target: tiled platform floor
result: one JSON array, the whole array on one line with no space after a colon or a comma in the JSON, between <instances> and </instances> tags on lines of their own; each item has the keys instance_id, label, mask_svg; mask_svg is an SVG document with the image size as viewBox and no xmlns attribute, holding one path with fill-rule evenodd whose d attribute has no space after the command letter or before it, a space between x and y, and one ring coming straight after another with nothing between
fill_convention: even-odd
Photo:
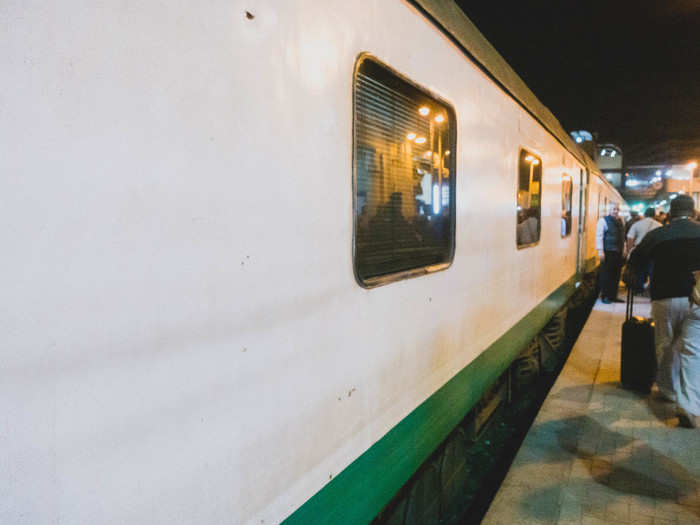
<instances>
[{"instance_id":1,"label":"tiled platform floor","mask_svg":"<svg viewBox=\"0 0 700 525\"><path fill-rule=\"evenodd\" d=\"M621 389L619 380L621 325L624 320L625 303L604 305L598 300L562 372L549 394L529 432L505 480L482 523L488 525L541 524L582 524L586 525L615 523L639 525L700 524L700 430L680 428L671 406ZM648 316L650 307L648 300L635 301L635 314Z\"/></svg>"}]
</instances>

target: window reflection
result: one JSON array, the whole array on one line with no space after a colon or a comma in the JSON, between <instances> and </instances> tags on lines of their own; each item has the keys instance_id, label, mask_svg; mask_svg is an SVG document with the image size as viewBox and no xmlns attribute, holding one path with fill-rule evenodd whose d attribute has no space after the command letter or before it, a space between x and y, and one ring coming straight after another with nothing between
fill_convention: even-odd
<instances>
[{"instance_id":1,"label":"window reflection","mask_svg":"<svg viewBox=\"0 0 700 525\"><path fill-rule=\"evenodd\" d=\"M517 218L516 237L518 247L523 247L537 243L540 239L541 197L542 163L539 157L524 149L520 151L518 169Z\"/></svg>"},{"instance_id":2,"label":"window reflection","mask_svg":"<svg viewBox=\"0 0 700 525\"><path fill-rule=\"evenodd\" d=\"M372 278L446 262L451 259L453 242L454 151L454 116L451 109L396 75L374 60L367 58L359 65L355 81L355 262L357 276L364 282Z\"/></svg>"},{"instance_id":3,"label":"window reflection","mask_svg":"<svg viewBox=\"0 0 700 525\"><path fill-rule=\"evenodd\" d=\"M561 224L561 237L565 237L571 234L572 228L572 206L573 184L571 176L564 174L562 177L562 201Z\"/></svg>"}]
</instances>

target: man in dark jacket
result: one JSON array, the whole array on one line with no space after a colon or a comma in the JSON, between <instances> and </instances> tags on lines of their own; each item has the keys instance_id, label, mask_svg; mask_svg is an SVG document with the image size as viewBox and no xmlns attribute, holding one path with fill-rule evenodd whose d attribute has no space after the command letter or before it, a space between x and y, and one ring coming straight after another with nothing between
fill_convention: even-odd
<instances>
[{"instance_id":1,"label":"man in dark jacket","mask_svg":"<svg viewBox=\"0 0 700 525\"><path fill-rule=\"evenodd\" d=\"M657 385L663 397L676 401L680 386L680 374L679 345L681 341L681 328L690 311L689 299L694 285L693 270L700 268L700 224L692 220L694 216L693 199L686 195L681 195L672 201L670 214L671 220L669 224L649 232L631 254L630 263L635 271L643 270L650 262L653 266L650 289L652 302L652 315L655 325L655 342L658 365Z\"/></svg>"},{"instance_id":2,"label":"man in dark jacket","mask_svg":"<svg viewBox=\"0 0 700 525\"><path fill-rule=\"evenodd\" d=\"M596 247L601 263L600 277L601 299L603 303L608 304L612 302L624 302L617 298L620 275L623 259L625 238L624 233L624 227L619 217L619 206L615 203L610 203L608 215L598 220L596 231Z\"/></svg>"}]
</instances>

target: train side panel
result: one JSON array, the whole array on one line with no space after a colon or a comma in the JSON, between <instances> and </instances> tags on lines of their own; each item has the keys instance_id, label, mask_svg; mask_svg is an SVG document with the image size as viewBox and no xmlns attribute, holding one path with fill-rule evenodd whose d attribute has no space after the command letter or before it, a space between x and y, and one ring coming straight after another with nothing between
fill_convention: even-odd
<instances>
[{"instance_id":1,"label":"train side panel","mask_svg":"<svg viewBox=\"0 0 700 525\"><path fill-rule=\"evenodd\" d=\"M278 522L295 510L576 272L576 232L561 238L561 175L572 175L578 195L577 166L566 150L407 3L378 1L186 3L102 3L88 6L73 0L55 6L15 2L3 10L0 67L8 73L0 91L3 217L0 283L3 289L0 400L5 457L0 489L9 503L0 508L1 522L150 523ZM450 269L367 291L354 281L352 262L352 72L358 56L366 51L453 104L458 124L456 253ZM538 246L517 250L515 237L518 148L530 148L544 159L542 236Z\"/></svg>"}]
</instances>

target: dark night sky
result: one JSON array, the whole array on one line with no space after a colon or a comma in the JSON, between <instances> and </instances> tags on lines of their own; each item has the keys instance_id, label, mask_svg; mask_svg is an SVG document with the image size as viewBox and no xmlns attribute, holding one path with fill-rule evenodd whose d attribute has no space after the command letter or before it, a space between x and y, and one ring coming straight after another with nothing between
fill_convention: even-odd
<instances>
[{"instance_id":1,"label":"dark night sky","mask_svg":"<svg viewBox=\"0 0 700 525\"><path fill-rule=\"evenodd\" d=\"M465 13L540 99L555 115L567 131L583 129L599 133L599 142L614 142L623 148L625 164L654 163L684 163L694 159L700 161L700 0L618 0L498 2L494 1L456 0Z\"/></svg>"}]
</instances>

